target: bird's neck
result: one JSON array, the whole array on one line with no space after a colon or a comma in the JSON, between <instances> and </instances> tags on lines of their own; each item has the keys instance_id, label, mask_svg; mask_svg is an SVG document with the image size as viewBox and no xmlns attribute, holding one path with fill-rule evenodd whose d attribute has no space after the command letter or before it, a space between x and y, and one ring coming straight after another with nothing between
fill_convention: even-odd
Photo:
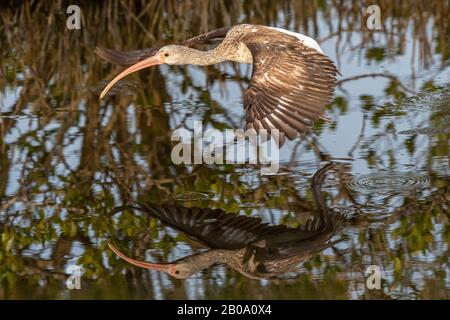
<instances>
[{"instance_id":1,"label":"bird's neck","mask_svg":"<svg viewBox=\"0 0 450 320\"><path fill-rule=\"evenodd\" d=\"M219 63L224 61L229 60L223 53L222 51L217 49L217 48L207 51L203 51L194 49L193 48L189 48L189 64L206 66L207 65L211 65Z\"/></svg>"},{"instance_id":2,"label":"bird's neck","mask_svg":"<svg viewBox=\"0 0 450 320\"><path fill-rule=\"evenodd\" d=\"M184 260L190 265L192 273L197 272L208 268L216 264L225 264L241 273L250 278L254 279L258 279L258 276L254 272L250 271L256 267L251 264L255 263L253 254L252 253L246 260L245 256L249 254L248 248L240 248L242 249L228 250L217 249L215 250L210 250L197 254L191 256Z\"/></svg>"},{"instance_id":3,"label":"bird's neck","mask_svg":"<svg viewBox=\"0 0 450 320\"><path fill-rule=\"evenodd\" d=\"M231 260L235 259L236 251L238 250L231 250L213 249L189 256L188 258L184 258L185 262L189 263L192 269L198 271L208 268L213 265L218 264L229 264Z\"/></svg>"}]
</instances>

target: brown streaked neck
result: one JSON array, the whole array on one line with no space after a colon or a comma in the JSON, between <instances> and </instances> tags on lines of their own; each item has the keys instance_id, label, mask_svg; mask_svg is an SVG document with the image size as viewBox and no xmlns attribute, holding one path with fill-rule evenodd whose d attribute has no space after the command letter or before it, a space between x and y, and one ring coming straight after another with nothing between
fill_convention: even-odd
<instances>
[{"instance_id":1,"label":"brown streaked neck","mask_svg":"<svg viewBox=\"0 0 450 320\"><path fill-rule=\"evenodd\" d=\"M178 264L183 264L191 269L191 274L204 270L216 264L224 264L236 270L245 276L252 279L261 279L256 275L248 270L248 266L244 262L244 256L249 248L240 248L242 249L228 250L220 249L210 250L197 254L192 255L181 259L176 262Z\"/></svg>"},{"instance_id":2,"label":"brown streaked neck","mask_svg":"<svg viewBox=\"0 0 450 320\"><path fill-rule=\"evenodd\" d=\"M216 64L227 60L231 60L227 57L227 51L219 48L220 46L208 51L204 51L198 50L191 48L186 48L186 58L189 60L184 62L187 64L198 65L206 66Z\"/></svg>"},{"instance_id":3,"label":"brown streaked neck","mask_svg":"<svg viewBox=\"0 0 450 320\"><path fill-rule=\"evenodd\" d=\"M182 264L189 265L193 270L198 271L206 269L216 264L233 264L239 260L239 253L240 249L236 250L214 249L195 254L182 258L174 262L177 264Z\"/></svg>"}]
</instances>

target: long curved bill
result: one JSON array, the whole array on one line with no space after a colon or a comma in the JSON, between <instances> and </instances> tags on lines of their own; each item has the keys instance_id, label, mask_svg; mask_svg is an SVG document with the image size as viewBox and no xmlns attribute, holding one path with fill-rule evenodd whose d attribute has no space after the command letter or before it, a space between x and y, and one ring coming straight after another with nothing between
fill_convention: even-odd
<instances>
[{"instance_id":1,"label":"long curved bill","mask_svg":"<svg viewBox=\"0 0 450 320\"><path fill-rule=\"evenodd\" d=\"M128 257L119 251L116 247L109 243L108 244L109 248L118 256L127 262L131 264L139 267L148 269L153 270L168 272L169 270L172 266L172 264L159 264L147 263L149 262L135 260Z\"/></svg>"},{"instance_id":2,"label":"long curved bill","mask_svg":"<svg viewBox=\"0 0 450 320\"><path fill-rule=\"evenodd\" d=\"M164 62L159 55L157 56L153 56L139 62L131 66L123 71L118 75L110 82L109 83L102 92L100 96L101 100L106 94L114 85L114 84L127 75L137 71L151 66L163 64Z\"/></svg>"}]
</instances>

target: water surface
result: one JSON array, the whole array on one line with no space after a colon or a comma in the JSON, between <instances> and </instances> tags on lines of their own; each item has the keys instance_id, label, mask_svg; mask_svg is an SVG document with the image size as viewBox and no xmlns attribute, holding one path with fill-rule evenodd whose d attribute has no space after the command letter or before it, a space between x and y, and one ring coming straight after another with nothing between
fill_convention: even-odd
<instances>
[{"instance_id":1,"label":"water surface","mask_svg":"<svg viewBox=\"0 0 450 320\"><path fill-rule=\"evenodd\" d=\"M320 1L169 1L163 5L153 0L142 6L139 1L112 1L107 4L82 3L82 30L65 29L67 3L58 0L51 5L25 2L20 7L0 6L0 298L105 299L409 299L448 299L450 286L449 257L450 151L450 27L448 2L427 0L414 5L379 0L384 28L372 32L365 27L365 3ZM121 68L101 61L93 52L96 45L124 50L160 46L227 25L240 23L264 24L301 32L318 40L324 52L336 62L342 74L333 101L327 112L334 122L316 124L310 135L287 143L281 150L280 171L275 175L261 175L260 165L174 165L171 160L171 131L201 119L205 128L240 128L243 123L242 97L252 67L228 63L207 67L160 67L140 72L121 81L102 102L98 93ZM343 230L332 239L337 242L289 272L270 279L252 280L221 264L198 273L187 280L174 280L167 275L134 267L118 259L106 246L110 240L132 257L155 262L171 261L203 250L180 233L147 216L128 211L111 216L112 208L134 200L151 203L173 202L181 206L222 209L226 212L257 217L272 225L302 226L317 208L310 185L313 174L330 162L335 164L325 177L322 193L327 209L348 216ZM69 291L64 284L73 265L83 266L82 289ZM382 272L381 290L368 290L365 271L369 265L379 266Z\"/></svg>"}]
</instances>

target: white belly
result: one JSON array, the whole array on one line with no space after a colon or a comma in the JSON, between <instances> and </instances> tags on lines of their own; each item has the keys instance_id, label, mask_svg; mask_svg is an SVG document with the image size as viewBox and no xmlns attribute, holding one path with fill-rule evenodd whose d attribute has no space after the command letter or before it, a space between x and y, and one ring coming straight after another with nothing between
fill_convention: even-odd
<instances>
[{"instance_id":1,"label":"white belly","mask_svg":"<svg viewBox=\"0 0 450 320\"><path fill-rule=\"evenodd\" d=\"M324 53L317 42L313 39L309 37L302 34L290 31L285 29L273 27L268 27L270 28L286 34L288 34L297 38L301 41L307 46L315 49L321 53Z\"/></svg>"}]
</instances>

